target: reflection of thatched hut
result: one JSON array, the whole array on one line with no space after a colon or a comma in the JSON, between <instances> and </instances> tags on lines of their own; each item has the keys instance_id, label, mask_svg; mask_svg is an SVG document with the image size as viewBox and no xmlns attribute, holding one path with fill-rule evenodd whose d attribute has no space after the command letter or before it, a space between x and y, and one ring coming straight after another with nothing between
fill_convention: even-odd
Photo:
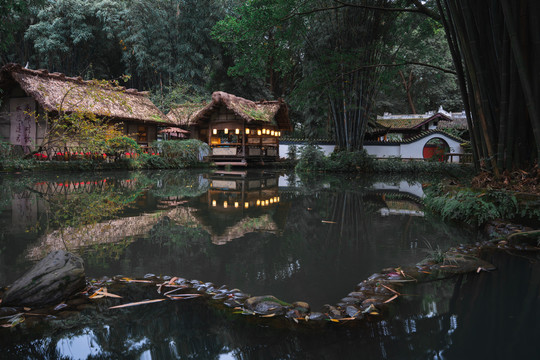
<instances>
[{"instance_id":1,"label":"reflection of thatched hut","mask_svg":"<svg viewBox=\"0 0 540 360\"><path fill-rule=\"evenodd\" d=\"M182 106L172 109L168 116L179 125L190 129L192 137L207 142L212 148L211 158L219 164L247 165L248 162L261 161L276 161L279 157L279 137L282 131L291 131L287 105L282 100L274 101L262 101L256 102L223 92L213 92L211 103L198 105L191 104Z\"/></svg>"},{"instance_id":2,"label":"reflection of thatched hut","mask_svg":"<svg viewBox=\"0 0 540 360\"><path fill-rule=\"evenodd\" d=\"M157 136L158 127L172 125L167 117L151 102L146 93L139 92L135 89L126 89L122 87L115 87L95 81L85 81L80 78L67 77L60 73L50 73L45 70L32 70L23 68L16 64L8 64L0 69L0 79L1 98L0 107L0 137L5 139L16 145L30 145L38 143L43 139L46 126L41 116L37 128L30 113L56 115L59 111L70 112L79 111L90 112L98 116L107 118L113 123L119 123L124 134L131 136L141 145L146 145L155 140Z\"/></svg>"}]
</instances>

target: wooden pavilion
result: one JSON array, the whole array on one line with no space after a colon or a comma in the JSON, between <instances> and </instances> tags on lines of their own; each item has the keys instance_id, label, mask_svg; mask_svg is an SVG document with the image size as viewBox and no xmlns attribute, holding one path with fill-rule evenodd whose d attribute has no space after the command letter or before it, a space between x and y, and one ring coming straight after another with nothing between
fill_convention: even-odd
<instances>
[{"instance_id":1,"label":"wooden pavilion","mask_svg":"<svg viewBox=\"0 0 540 360\"><path fill-rule=\"evenodd\" d=\"M291 131L291 126L287 106L283 100L271 101L260 101L256 102L223 92L213 92L211 103L194 105L193 104L176 107L167 116L179 126L189 128L192 137L208 143L211 147L210 160L219 165L237 165L246 166L250 163L272 162L279 159L279 139L283 131Z\"/></svg>"}]
</instances>

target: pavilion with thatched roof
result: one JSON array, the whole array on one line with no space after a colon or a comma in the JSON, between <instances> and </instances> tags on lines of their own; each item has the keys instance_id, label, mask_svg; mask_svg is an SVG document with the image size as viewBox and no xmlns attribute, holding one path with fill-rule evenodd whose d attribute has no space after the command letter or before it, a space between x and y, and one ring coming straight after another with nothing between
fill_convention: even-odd
<instances>
[{"instance_id":1,"label":"pavilion with thatched roof","mask_svg":"<svg viewBox=\"0 0 540 360\"><path fill-rule=\"evenodd\" d=\"M100 117L105 117L112 123L120 124L121 131L126 135L131 136L141 145L147 145L156 140L159 128L173 125L167 116L162 113L151 101L148 97L148 93L96 81L86 81L79 77L68 77L60 73L50 73L46 70L33 70L24 68L17 64L8 64L0 69L0 137L10 141L13 145L31 146L40 143L43 139L46 127L44 118L40 115L37 126L34 118L31 114L45 114L54 115L60 112L72 112L79 111L92 113Z\"/></svg>"},{"instance_id":2,"label":"pavilion with thatched roof","mask_svg":"<svg viewBox=\"0 0 540 360\"><path fill-rule=\"evenodd\" d=\"M168 114L169 118L179 126L187 128L191 131L191 137L207 142L212 147L211 159L219 165L246 165L250 163L275 161L279 159L279 138L283 131L290 131L291 127L287 106L283 100L271 101L252 101L223 92L214 92L210 104L192 104L176 107Z\"/></svg>"}]
</instances>

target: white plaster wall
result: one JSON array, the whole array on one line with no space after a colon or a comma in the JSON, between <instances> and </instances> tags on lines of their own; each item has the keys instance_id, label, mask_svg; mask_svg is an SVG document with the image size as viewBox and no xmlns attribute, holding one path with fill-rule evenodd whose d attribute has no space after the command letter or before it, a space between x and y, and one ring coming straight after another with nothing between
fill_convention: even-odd
<instances>
[{"instance_id":1,"label":"white plaster wall","mask_svg":"<svg viewBox=\"0 0 540 360\"><path fill-rule=\"evenodd\" d=\"M456 141L442 134L435 133L437 134L431 134L412 143L407 144L385 145L365 145L364 148L369 155L379 158L398 157L412 159L423 159L423 148L427 142L434 138L440 138L444 140L448 143L450 149L450 153L460 154L464 152L459 142ZM281 157L286 158L288 157L289 146L295 146L297 150L298 155L300 150L304 145L300 145L296 144L292 145L279 144L279 153ZM326 156L330 155L335 149L335 145L319 145ZM452 162L459 162L457 156Z\"/></svg>"},{"instance_id":2,"label":"white plaster wall","mask_svg":"<svg viewBox=\"0 0 540 360\"><path fill-rule=\"evenodd\" d=\"M365 145L364 148L366 150L368 154L378 158L391 157L396 157L400 156L400 149L399 145Z\"/></svg>"}]
</instances>

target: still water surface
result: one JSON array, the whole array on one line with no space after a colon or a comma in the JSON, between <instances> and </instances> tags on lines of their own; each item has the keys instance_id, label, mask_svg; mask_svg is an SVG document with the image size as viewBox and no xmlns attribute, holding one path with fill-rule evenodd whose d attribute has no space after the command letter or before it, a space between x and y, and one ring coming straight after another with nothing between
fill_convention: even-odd
<instances>
[{"instance_id":1,"label":"still water surface","mask_svg":"<svg viewBox=\"0 0 540 360\"><path fill-rule=\"evenodd\" d=\"M1 177L0 227L0 286L9 284L51 250L65 248L80 254L84 259L87 276L93 278L120 274L131 277L141 277L148 273L197 279L238 288L253 295L271 294L288 302L306 300L316 312L325 304L334 304L351 291L357 283L383 268L418 262L427 256L428 250L477 241L470 231L448 225L424 212L421 205L423 186L421 182L387 178L320 176L305 177L268 172L218 172L168 171L160 172L49 175L41 178L23 177ZM516 345L525 356L538 349L534 341L540 334L532 315L538 315L539 268L528 260L489 255L518 275L519 281L502 272L449 280L411 289L414 296L401 298L390 317L376 322L350 326L291 329L259 323L197 301L187 303L169 302L112 312L104 308L92 309L37 327L24 326L2 331L0 343L6 354L23 358L209 358L213 359L268 358L505 358ZM124 294L137 299L156 296L155 289L136 287ZM524 335L515 337L512 327ZM505 289L512 285L512 295Z\"/></svg>"}]
</instances>

